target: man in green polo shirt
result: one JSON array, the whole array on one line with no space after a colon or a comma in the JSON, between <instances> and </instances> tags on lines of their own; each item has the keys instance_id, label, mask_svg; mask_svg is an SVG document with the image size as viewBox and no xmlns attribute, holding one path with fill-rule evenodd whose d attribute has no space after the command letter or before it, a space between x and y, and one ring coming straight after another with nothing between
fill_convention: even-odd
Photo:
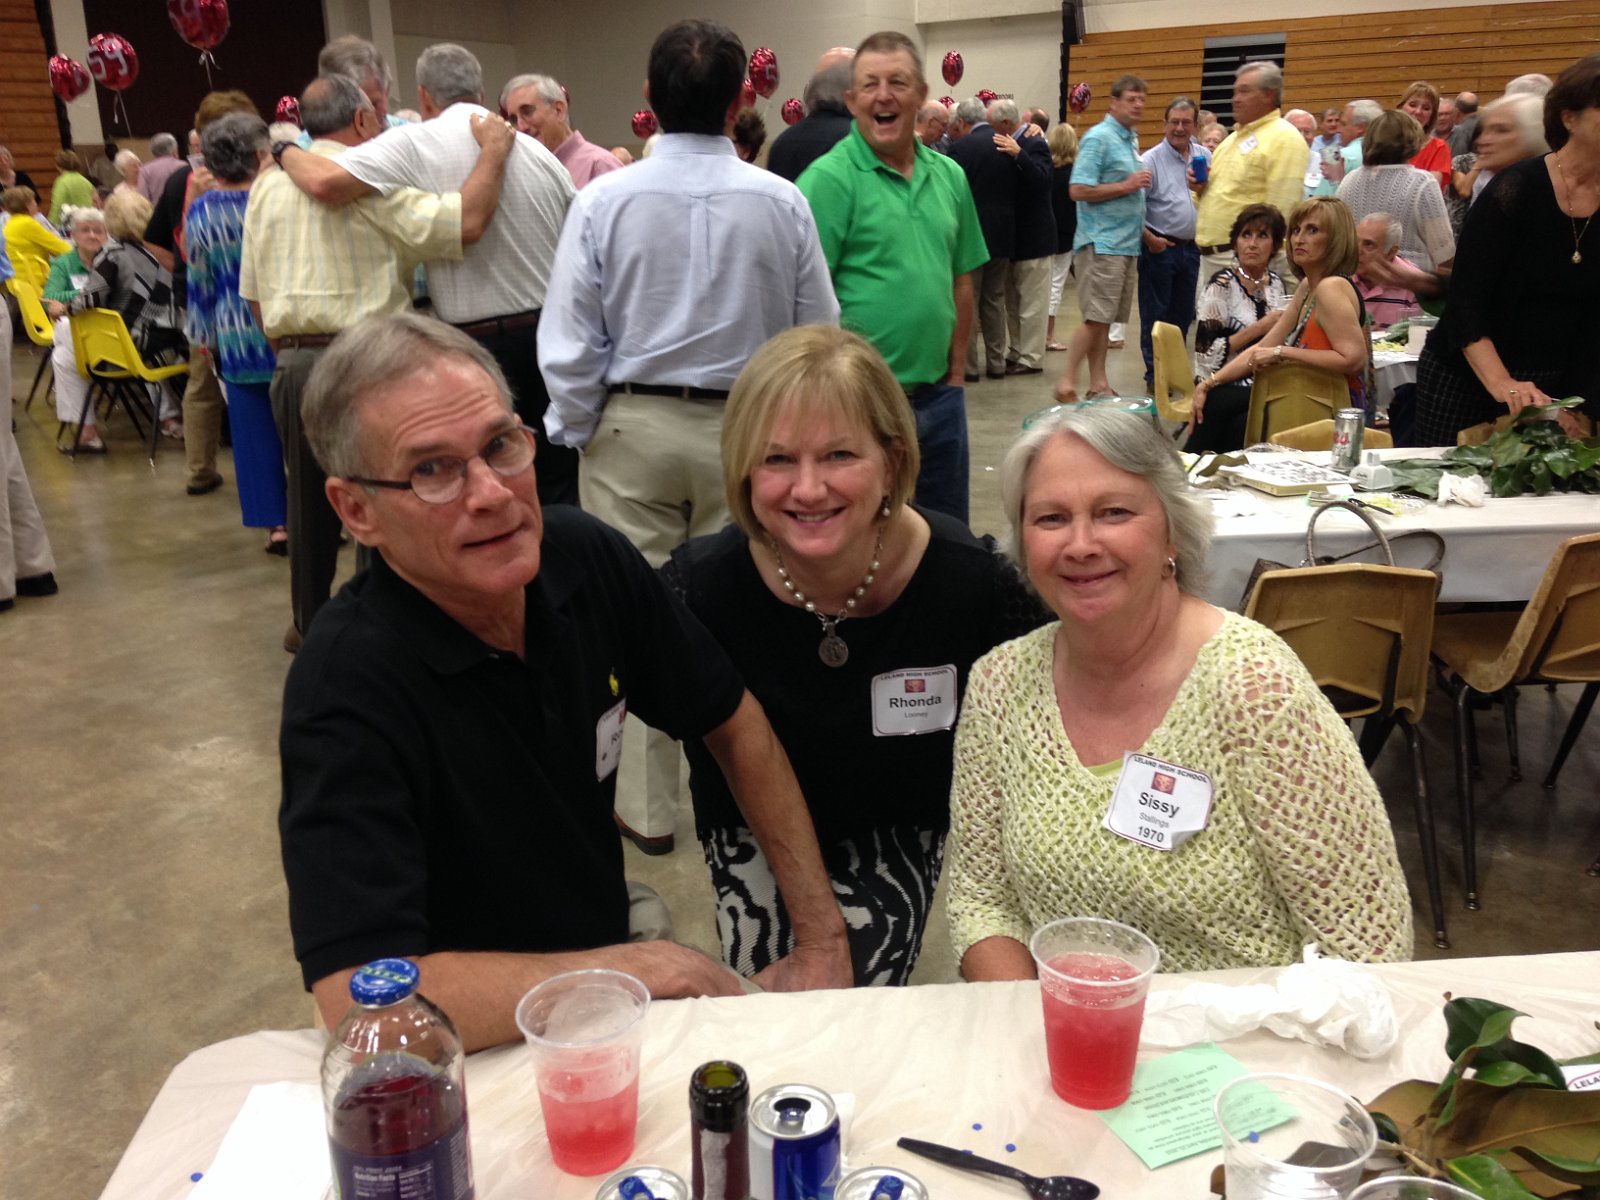
<instances>
[{"instance_id":1,"label":"man in green polo shirt","mask_svg":"<svg viewBox=\"0 0 1600 1200\"><path fill-rule=\"evenodd\" d=\"M918 51L905 35L891 31L872 34L859 45L853 63L852 86L845 97L854 119L849 135L804 171L796 182L810 204L841 310L841 324L865 336L882 353L909 398L916 416L922 464L915 502L967 521L970 471L963 384L965 354L971 328L973 301L971 272L988 260L988 253L966 175L956 163L923 145L916 136L916 118L928 92Z\"/></svg>"}]
</instances>

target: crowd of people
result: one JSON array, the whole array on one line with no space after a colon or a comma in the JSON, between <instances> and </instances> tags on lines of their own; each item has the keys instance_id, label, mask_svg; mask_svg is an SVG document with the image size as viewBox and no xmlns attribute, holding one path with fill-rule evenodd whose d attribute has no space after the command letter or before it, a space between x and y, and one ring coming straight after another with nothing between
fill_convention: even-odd
<instances>
[{"instance_id":1,"label":"crowd of people","mask_svg":"<svg viewBox=\"0 0 1600 1200\"><path fill-rule=\"evenodd\" d=\"M153 395L153 413L186 442L188 494L214 493L225 403L243 521L289 559L292 664L283 708L280 828L294 942L306 986L334 1024L354 968L379 955L410 955L471 1048L516 1037L514 1002L543 977L581 965L625 968L662 996L737 993L741 974L778 989L906 983L916 963L949 838L952 925L962 973L973 980L1030 977L1029 931L1056 916L1087 912L1137 924L1179 969L1291 962L1307 940L1346 958L1408 957L1412 909L1381 800L1349 733L1284 642L1203 600L1210 527L1167 438L1130 413L1071 406L1029 428L1002 467L1008 550L968 527L967 385L1042 371L1048 351L1065 351L1060 401L1110 392L1105 363L1137 296L1147 383L1156 321L1196 332L1191 449L1240 445L1254 374L1286 361L1341 377L1358 407L1370 396L1370 327L1449 293L1419 370L1416 428L1437 443L1469 423L1577 389L1595 401L1600 245L1584 241L1600 199L1600 55L1484 106L1417 82L1387 111L1371 101L1285 113L1280 67L1246 62L1233 82L1231 130L1183 95L1165 102L1160 142L1137 144L1150 89L1133 73L1113 83L1106 117L1082 134L1008 98L932 104L917 45L894 31L826 52L806 89L806 116L771 140L741 102L746 49L724 25L684 20L661 32L645 65L659 133L639 159L586 141L554 75L517 74L489 109L480 63L461 45L432 45L417 59L418 111L391 113L389 65L369 42L335 39L299 99L302 130L272 130L242 92L205 96L185 160L163 135L146 162L122 151L102 198L66 150L49 217L24 182L4 190L8 266L54 321L57 410L75 453L105 451L71 341L73 312L115 309L149 359L188 357L183 398ZM672 942L656 907L624 883L621 834L650 854L672 851L681 743L726 966ZM1208 825L1180 848L1152 850L1113 831L1131 753L1208 778ZM53 560L10 434L5 436L10 535L0 538L0 600L54 591ZM617 808L621 754L644 741L640 808ZM343 533L361 545L359 574L331 596ZM1084 319L1058 341L1069 275Z\"/></svg>"}]
</instances>

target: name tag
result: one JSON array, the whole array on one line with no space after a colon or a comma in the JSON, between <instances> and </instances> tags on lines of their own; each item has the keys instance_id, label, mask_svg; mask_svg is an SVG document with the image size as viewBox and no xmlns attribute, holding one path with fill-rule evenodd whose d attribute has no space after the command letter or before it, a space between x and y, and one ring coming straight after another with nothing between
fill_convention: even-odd
<instances>
[{"instance_id":1,"label":"name tag","mask_svg":"<svg viewBox=\"0 0 1600 1200\"><path fill-rule=\"evenodd\" d=\"M875 737L912 735L949 730L956 721L958 672L952 664L939 667L897 670L876 676L872 682L872 716Z\"/></svg>"},{"instance_id":2,"label":"name tag","mask_svg":"<svg viewBox=\"0 0 1600 1200\"><path fill-rule=\"evenodd\" d=\"M1239 143L1238 148L1238 152L1242 154L1246 154L1251 152L1258 147L1258 140L1256 135L1253 134L1248 136Z\"/></svg>"},{"instance_id":3,"label":"name tag","mask_svg":"<svg viewBox=\"0 0 1600 1200\"><path fill-rule=\"evenodd\" d=\"M1206 827L1213 798L1213 781L1207 774L1131 752L1124 755L1123 767L1102 825L1119 836L1161 851L1171 852Z\"/></svg>"},{"instance_id":4,"label":"name tag","mask_svg":"<svg viewBox=\"0 0 1600 1200\"><path fill-rule=\"evenodd\" d=\"M615 772L619 766L626 714L626 700L622 699L602 715L597 723L596 738L596 780L603 780Z\"/></svg>"}]
</instances>

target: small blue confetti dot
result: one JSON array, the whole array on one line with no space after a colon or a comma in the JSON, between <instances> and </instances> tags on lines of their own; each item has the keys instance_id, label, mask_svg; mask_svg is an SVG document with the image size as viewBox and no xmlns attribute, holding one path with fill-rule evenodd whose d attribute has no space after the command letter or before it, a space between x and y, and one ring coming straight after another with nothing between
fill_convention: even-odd
<instances>
[{"instance_id":1,"label":"small blue confetti dot","mask_svg":"<svg viewBox=\"0 0 1600 1200\"><path fill-rule=\"evenodd\" d=\"M1005 1147L1007 1152L1014 1153L1018 1147L1013 1143L1007 1143Z\"/></svg>"},{"instance_id":2,"label":"small blue confetti dot","mask_svg":"<svg viewBox=\"0 0 1600 1200\"><path fill-rule=\"evenodd\" d=\"M32 911L40 911L42 906L38 903L34 903L30 906Z\"/></svg>"},{"instance_id":3,"label":"small blue confetti dot","mask_svg":"<svg viewBox=\"0 0 1600 1200\"><path fill-rule=\"evenodd\" d=\"M1251 1143L1257 1143L1260 1139L1260 1134L1256 1131L1251 1131L1248 1136L1247 1140Z\"/></svg>"},{"instance_id":4,"label":"small blue confetti dot","mask_svg":"<svg viewBox=\"0 0 1600 1200\"><path fill-rule=\"evenodd\" d=\"M974 1152L970 1149L965 1148L960 1152L966 1155L970 1155Z\"/></svg>"},{"instance_id":5,"label":"small blue confetti dot","mask_svg":"<svg viewBox=\"0 0 1600 1200\"><path fill-rule=\"evenodd\" d=\"M976 1131L981 1131L984 1126L980 1123L973 1123L972 1129Z\"/></svg>"},{"instance_id":6,"label":"small blue confetti dot","mask_svg":"<svg viewBox=\"0 0 1600 1200\"><path fill-rule=\"evenodd\" d=\"M191 1173L190 1178L192 1182L199 1182L203 1177L203 1173L198 1171Z\"/></svg>"}]
</instances>

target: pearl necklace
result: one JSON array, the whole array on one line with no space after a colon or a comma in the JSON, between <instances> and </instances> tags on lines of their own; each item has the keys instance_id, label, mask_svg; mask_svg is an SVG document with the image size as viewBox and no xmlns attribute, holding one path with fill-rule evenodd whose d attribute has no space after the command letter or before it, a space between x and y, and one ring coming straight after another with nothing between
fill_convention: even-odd
<instances>
[{"instance_id":1,"label":"pearl necklace","mask_svg":"<svg viewBox=\"0 0 1600 1200\"><path fill-rule=\"evenodd\" d=\"M798 589L785 567L777 541L772 538L769 543L777 564L777 572L785 588L800 606L817 617L822 624L823 636L818 648L818 656L825 665L836 668L845 664L849 656L848 647L836 631L839 624L855 612L858 602L875 580L875 575L879 568L884 535L880 526L869 568L861 583L845 602L845 610L831 617L819 611L815 602Z\"/></svg>"}]
</instances>

